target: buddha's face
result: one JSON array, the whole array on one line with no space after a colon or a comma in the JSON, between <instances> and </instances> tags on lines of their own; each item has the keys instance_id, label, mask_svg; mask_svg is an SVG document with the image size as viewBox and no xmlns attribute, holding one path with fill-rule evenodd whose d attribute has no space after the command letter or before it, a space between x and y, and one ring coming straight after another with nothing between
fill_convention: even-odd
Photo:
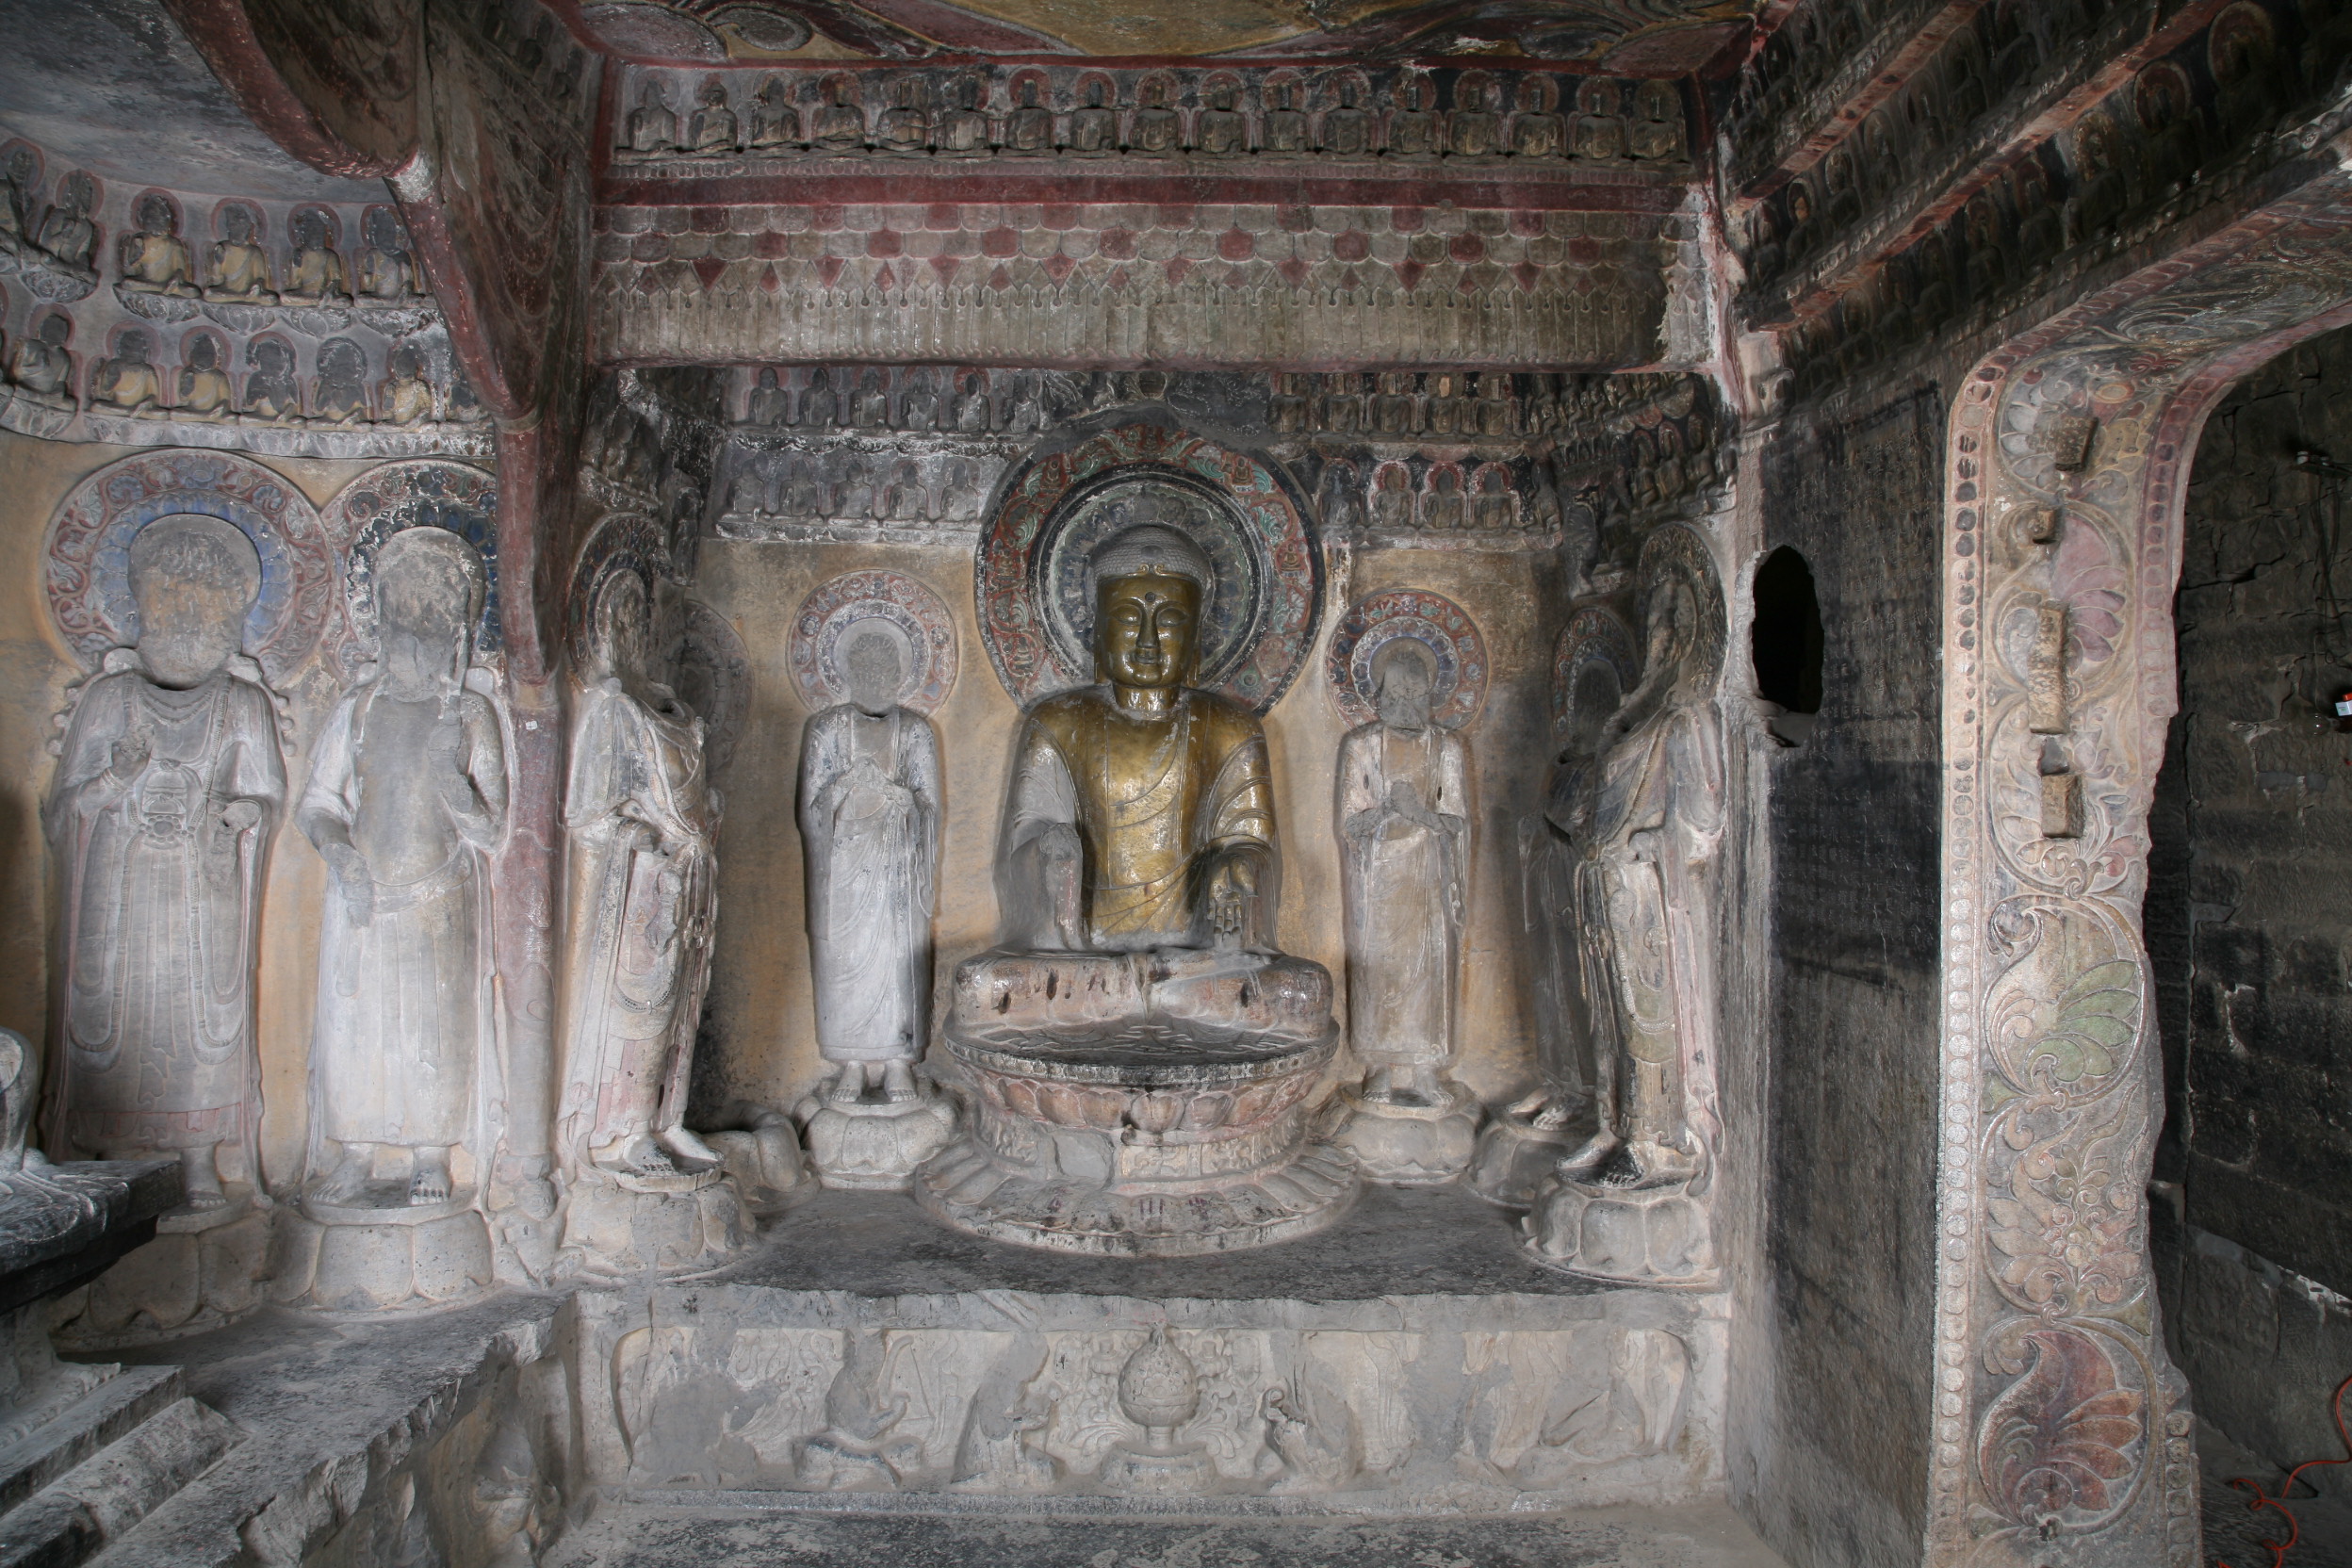
<instances>
[{"instance_id":1,"label":"buddha's face","mask_svg":"<svg viewBox=\"0 0 2352 1568\"><path fill-rule=\"evenodd\" d=\"M877 716L887 713L899 699L905 678L898 646L888 635L871 632L854 638L844 654L843 662L851 700L864 712Z\"/></svg>"},{"instance_id":2,"label":"buddha's face","mask_svg":"<svg viewBox=\"0 0 2352 1568\"><path fill-rule=\"evenodd\" d=\"M1102 676L1116 685L1145 690L1180 687L1191 676L1198 648L1200 588L1187 578L1159 573L1143 573L1114 579L1099 585L1096 633L1097 661Z\"/></svg>"},{"instance_id":3,"label":"buddha's face","mask_svg":"<svg viewBox=\"0 0 2352 1568\"><path fill-rule=\"evenodd\" d=\"M1382 660L1379 673L1375 705L1380 721L1389 727L1407 732L1420 732L1430 724L1434 679L1425 658L1403 652Z\"/></svg>"},{"instance_id":4,"label":"buddha's face","mask_svg":"<svg viewBox=\"0 0 2352 1568\"><path fill-rule=\"evenodd\" d=\"M202 683L225 665L239 649L250 597L225 569L218 572L156 569L139 573L133 586L140 618L139 656L155 682L171 689L188 689Z\"/></svg>"}]
</instances>

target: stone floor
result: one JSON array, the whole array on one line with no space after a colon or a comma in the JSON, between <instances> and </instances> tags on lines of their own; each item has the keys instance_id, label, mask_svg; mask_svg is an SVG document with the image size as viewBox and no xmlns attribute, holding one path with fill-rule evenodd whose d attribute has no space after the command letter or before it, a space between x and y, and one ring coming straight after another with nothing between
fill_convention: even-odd
<instances>
[{"instance_id":1,"label":"stone floor","mask_svg":"<svg viewBox=\"0 0 2352 1568\"><path fill-rule=\"evenodd\" d=\"M615 1509L568 1536L542 1568L756 1568L808 1562L833 1568L1785 1568L1726 1506L1701 1504L1657 1511L1619 1510L1447 1520L1148 1519L748 1511L728 1513L637 1506Z\"/></svg>"},{"instance_id":2,"label":"stone floor","mask_svg":"<svg viewBox=\"0 0 2352 1568\"><path fill-rule=\"evenodd\" d=\"M2292 1527L2276 1510L2251 1511L2246 1505L2247 1492L2229 1485L2230 1478L2246 1477L2275 1492L2281 1471L2234 1443L2210 1424L2200 1423L2198 1434L2206 1562L2234 1568L2271 1568L2272 1554L2260 1544L2265 1539L2285 1540ZM2301 1497L2289 1503L2300 1529L2300 1539L2285 1558L2286 1568L2352 1568L2352 1503L2333 1495L2326 1497Z\"/></svg>"},{"instance_id":3,"label":"stone floor","mask_svg":"<svg viewBox=\"0 0 2352 1568\"><path fill-rule=\"evenodd\" d=\"M1137 1298L1233 1300L1311 1294L1319 1300L1362 1300L1413 1294L1580 1296L1619 1288L1544 1268L1518 1248L1517 1215L1486 1203L1462 1188L1372 1187L1330 1231L1261 1250L1172 1259L1100 1258L1013 1247L952 1231L924 1216L903 1195L823 1190L795 1204L759 1247L701 1279L783 1290L832 1290L871 1298L995 1290Z\"/></svg>"}]
</instances>

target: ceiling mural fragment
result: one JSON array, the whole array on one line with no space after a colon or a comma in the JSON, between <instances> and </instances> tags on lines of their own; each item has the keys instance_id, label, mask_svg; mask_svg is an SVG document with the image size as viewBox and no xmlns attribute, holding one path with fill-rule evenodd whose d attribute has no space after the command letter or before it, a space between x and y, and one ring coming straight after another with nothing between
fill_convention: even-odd
<instances>
[{"instance_id":1,"label":"ceiling mural fragment","mask_svg":"<svg viewBox=\"0 0 2352 1568\"><path fill-rule=\"evenodd\" d=\"M1095 57L1348 57L1365 59L1479 56L1596 62L1628 74L1669 75L1698 71L1745 37L1756 14L1756 0L1189 0L1184 4L1110 6L1088 0L579 0L584 25L616 54L639 59L708 61L788 57L919 58L937 56L1078 56Z\"/></svg>"}]
</instances>

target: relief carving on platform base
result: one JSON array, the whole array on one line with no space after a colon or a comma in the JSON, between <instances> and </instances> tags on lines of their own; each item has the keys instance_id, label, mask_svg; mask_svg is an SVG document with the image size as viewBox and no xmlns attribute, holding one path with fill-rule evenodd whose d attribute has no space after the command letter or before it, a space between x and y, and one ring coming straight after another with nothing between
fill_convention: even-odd
<instances>
[{"instance_id":1,"label":"relief carving on platform base","mask_svg":"<svg viewBox=\"0 0 2352 1568\"><path fill-rule=\"evenodd\" d=\"M1715 699L1726 641L1723 597L1706 545L1690 530L1671 526L1654 534L1641 555L1640 595L1646 646L1642 677L1609 723L1609 739L1567 830L1578 865L1585 972L1592 979L1598 1129L1536 1194L1527 1226L1529 1246L1539 1260L1600 1278L1707 1284L1716 1274L1710 1209L1715 1184L1715 863L1724 826L1724 746Z\"/></svg>"},{"instance_id":2,"label":"relief carving on platform base","mask_svg":"<svg viewBox=\"0 0 2352 1568\"><path fill-rule=\"evenodd\" d=\"M689 1314L680 1299L656 1302L652 1326L629 1330L614 1348L630 1478L639 1484L1036 1498L1048 1494L1120 1497L1267 1496L1341 1500L1370 1509L1439 1493L1462 1509L1595 1505L1685 1496L1717 1483L1723 1360L1721 1324L1698 1310L1627 1298L1625 1315L1556 1317L1505 1331L1414 1317L1390 1328L1276 1326L1252 1304L1236 1309L1250 1323L1083 1323L1020 1293L1002 1293L969 1321L904 1326L865 1308L716 1326L709 1295ZM732 1412L731 1442L714 1447L706 1437L710 1411ZM1271 1302L1286 1317L1316 1308Z\"/></svg>"}]
</instances>

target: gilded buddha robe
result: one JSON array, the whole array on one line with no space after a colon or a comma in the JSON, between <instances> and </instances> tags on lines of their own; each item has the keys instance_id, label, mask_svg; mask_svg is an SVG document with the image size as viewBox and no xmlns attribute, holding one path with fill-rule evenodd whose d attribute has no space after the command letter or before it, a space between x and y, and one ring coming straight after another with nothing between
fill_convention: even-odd
<instances>
[{"instance_id":1,"label":"gilded buddha robe","mask_svg":"<svg viewBox=\"0 0 2352 1568\"><path fill-rule=\"evenodd\" d=\"M1200 884L1210 856L1243 844L1262 847L1270 865L1275 838L1272 781L1262 727L1252 713L1220 697L1199 690L1180 689L1162 712L1119 708L1106 685L1049 697L1030 711L1019 742L1009 812L1006 906L1024 945L1040 950L1126 952L1211 945L1215 911L1203 908ZM1239 930L1224 931L1242 946L1271 950L1273 931L1247 928L1271 920L1273 889L1262 886ZM1083 848L1083 865L1056 863L1040 841L1054 824L1075 827Z\"/></svg>"}]
</instances>

